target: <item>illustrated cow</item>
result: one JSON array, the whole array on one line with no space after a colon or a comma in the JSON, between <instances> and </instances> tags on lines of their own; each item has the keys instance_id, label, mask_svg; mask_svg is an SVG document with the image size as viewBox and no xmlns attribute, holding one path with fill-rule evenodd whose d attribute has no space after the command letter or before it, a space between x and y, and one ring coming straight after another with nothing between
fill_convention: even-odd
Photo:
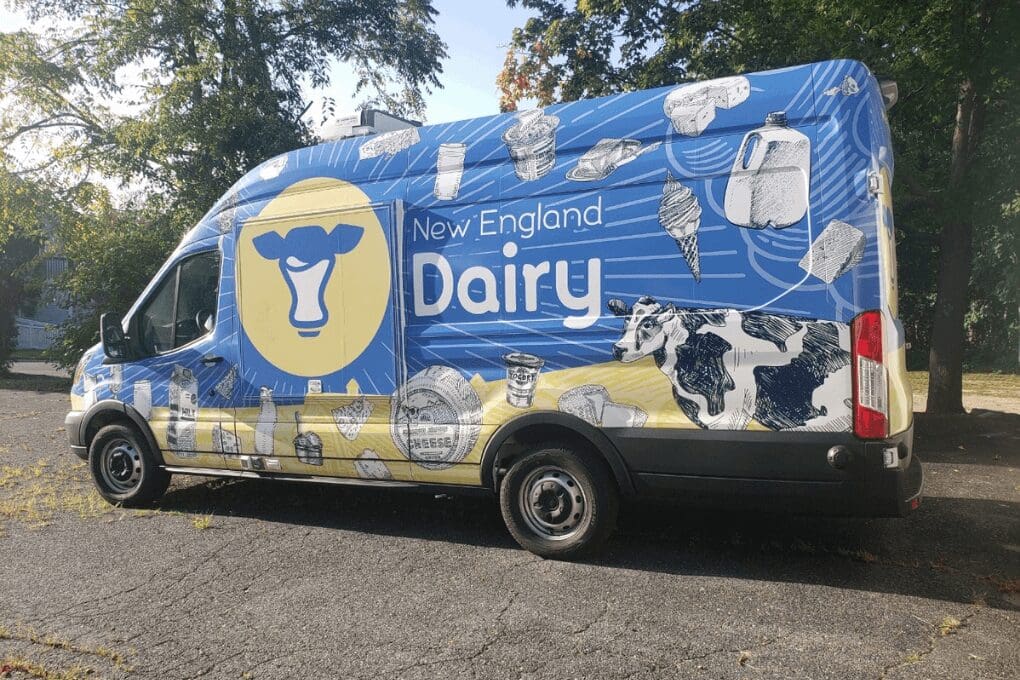
<instances>
[{"instance_id":1,"label":"illustrated cow","mask_svg":"<svg viewBox=\"0 0 1020 680\"><path fill-rule=\"evenodd\" d=\"M608 309L625 320L623 335L613 346L614 358L626 364L651 355L659 369L669 378L677 405L692 422L705 429L745 429L752 418L772 430L802 429L840 431L851 428L849 330L846 324L763 313L720 309L677 308L646 296L629 306L619 299L609 300Z\"/></svg>"}]
</instances>

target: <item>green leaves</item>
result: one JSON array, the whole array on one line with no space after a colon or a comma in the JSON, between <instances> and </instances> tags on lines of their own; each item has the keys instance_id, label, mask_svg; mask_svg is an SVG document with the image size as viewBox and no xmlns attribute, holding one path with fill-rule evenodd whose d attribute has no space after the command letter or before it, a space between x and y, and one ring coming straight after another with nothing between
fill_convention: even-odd
<instances>
[{"instance_id":1,"label":"green leaves","mask_svg":"<svg viewBox=\"0 0 1020 680\"><path fill-rule=\"evenodd\" d=\"M1020 3L989 0L939 0L912 3L881 0L696 0L684 3L662 0L510 0L532 10L535 16L512 32L510 54L498 81L504 110L514 109L523 99L536 98L541 106L555 102L841 57L862 60L876 75L898 81L901 100L890 113L896 159L895 197L902 315L913 347L909 359L915 367L923 363L929 347L940 231L949 220L972 220L975 227L975 270L971 279L968 352L980 365L1016 367L1018 289L1016 249L1018 217L1006 207L1020 202L1016 170L1020 162L1020 49ZM979 93L978 115L963 166L954 166L953 136L961 83L970 78ZM950 186L952 167L963 167L958 183Z\"/></svg>"},{"instance_id":2,"label":"green leaves","mask_svg":"<svg viewBox=\"0 0 1020 680\"><path fill-rule=\"evenodd\" d=\"M359 88L348 96L375 102L398 114L416 115L424 109L422 94L437 86L446 47L435 32L432 0L147 0L15 0L9 3L35 20L31 30L0 36L0 151L12 159L12 170L45 183L69 210L61 212L60 239L73 267L61 284L78 316L64 331L61 360L72 364L91 340L97 310L124 311L179 238L244 172L266 159L315 141L304 116L308 108L305 88L326 86L332 61L352 64L360 76ZM101 180L124 191L119 207L94 183Z\"/></svg>"}]
</instances>

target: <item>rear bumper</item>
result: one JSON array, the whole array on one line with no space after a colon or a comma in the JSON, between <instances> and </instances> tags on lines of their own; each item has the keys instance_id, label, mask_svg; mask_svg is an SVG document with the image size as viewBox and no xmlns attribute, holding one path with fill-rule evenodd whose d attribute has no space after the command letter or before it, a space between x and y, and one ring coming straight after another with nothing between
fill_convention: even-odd
<instances>
[{"instance_id":1,"label":"rear bumper","mask_svg":"<svg viewBox=\"0 0 1020 680\"><path fill-rule=\"evenodd\" d=\"M607 431L632 472L638 496L676 499L695 504L736 509L758 509L860 516L904 516L919 506L923 485L922 463L912 452L913 427L884 441L863 441L847 433L811 432L719 432L633 428ZM839 470L827 460L830 448L842 446L848 454L846 464ZM896 449L896 467L884 467L883 451Z\"/></svg>"}]
</instances>

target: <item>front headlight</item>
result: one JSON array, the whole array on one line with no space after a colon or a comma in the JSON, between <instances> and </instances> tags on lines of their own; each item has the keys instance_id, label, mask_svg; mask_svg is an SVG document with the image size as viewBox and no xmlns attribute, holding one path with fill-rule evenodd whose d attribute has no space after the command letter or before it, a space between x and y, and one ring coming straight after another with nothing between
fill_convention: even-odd
<instances>
[{"instance_id":1,"label":"front headlight","mask_svg":"<svg viewBox=\"0 0 1020 680\"><path fill-rule=\"evenodd\" d=\"M86 351L77 364L73 375L72 390L81 380L84 369L88 361L91 357L92 353L91 351Z\"/></svg>"}]
</instances>

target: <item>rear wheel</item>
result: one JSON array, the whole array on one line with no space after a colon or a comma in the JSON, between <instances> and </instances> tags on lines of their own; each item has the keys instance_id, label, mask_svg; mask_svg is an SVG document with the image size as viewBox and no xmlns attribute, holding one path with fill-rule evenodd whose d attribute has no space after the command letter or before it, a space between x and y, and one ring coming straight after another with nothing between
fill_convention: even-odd
<instances>
[{"instance_id":1,"label":"rear wheel","mask_svg":"<svg viewBox=\"0 0 1020 680\"><path fill-rule=\"evenodd\" d=\"M170 481L170 474L160 467L154 455L142 437L133 429L123 425L114 424L103 427L92 440L89 450L89 463L94 482L99 492L108 502L128 507L141 507L151 504L165 493Z\"/></svg>"},{"instance_id":2,"label":"rear wheel","mask_svg":"<svg viewBox=\"0 0 1020 680\"><path fill-rule=\"evenodd\" d=\"M503 518L510 532L522 547L545 558L571 559L593 552L606 541L614 529L618 510L618 496L615 481L605 462L598 456L588 451L555 445L531 451L514 462L500 486L500 502Z\"/></svg>"}]
</instances>

